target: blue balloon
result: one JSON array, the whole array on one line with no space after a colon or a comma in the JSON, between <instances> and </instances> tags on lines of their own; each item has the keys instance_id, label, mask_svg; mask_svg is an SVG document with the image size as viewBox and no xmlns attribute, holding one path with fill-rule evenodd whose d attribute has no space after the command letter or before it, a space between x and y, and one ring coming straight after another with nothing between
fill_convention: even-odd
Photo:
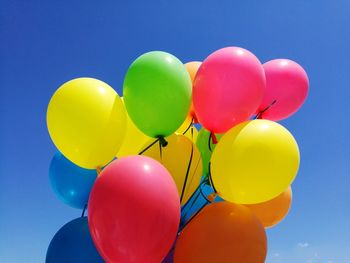
<instances>
[{"instance_id":1,"label":"blue balloon","mask_svg":"<svg viewBox=\"0 0 350 263\"><path fill-rule=\"evenodd\" d=\"M84 169L76 165L63 156L59 151L54 156L51 162L49 171L49 175L52 188L58 198L65 203L73 207L81 209L87 204L90 192L95 181L97 176L97 171L93 170Z\"/></svg>"},{"instance_id":2,"label":"blue balloon","mask_svg":"<svg viewBox=\"0 0 350 263\"><path fill-rule=\"evenodd\" d=\"M88 224L87 217L80 217L69 222L62 227L55 235L51 241L47 251L46 258L46 263L73 263L84 262L95 263L104 262L102 258L97 251L93 243L89 230Z\"/></svg>"}]
</instances>

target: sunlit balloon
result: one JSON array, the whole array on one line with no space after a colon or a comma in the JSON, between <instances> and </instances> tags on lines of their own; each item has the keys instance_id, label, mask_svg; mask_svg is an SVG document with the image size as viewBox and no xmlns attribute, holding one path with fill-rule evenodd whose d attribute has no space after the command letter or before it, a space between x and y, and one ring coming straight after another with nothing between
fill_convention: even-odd
<instances>
[{"instance_id":1,"label":"sunlit balloon","mask_svg":"<svg viewBox=\"0 0 350 263\"><path fill-rule=\"evenodd\" d=\"M214 185L219 195L225 200L236 203L247 204L261 203L269 200L281 194L292 182L297 174L300 159L298 146L294 138L290 132L280 124L266 120L255 120L245 122L236 126L223 135L216 147L211 158L211 173Z\"/></svg>"},{"instance_id":2,"label":"sunlit balloon","mask_svg":"<svg viewBox=\"0 0 350 263\"><path fill-rule=\"evenodd\" d=\"M114 158L120 147L124 137L126 121L125 120L125 111L119 96L109 85L99 80L91 78L77 78L63 84L53 95L48 106L47 113L47 125L51 138L58 149L61 152L72 162L86 169L92 169L106 165Z\"/></svg>"},{"instance_id":3,"label":"sunlit balloon","mask_svg":"<svg viewBox=\"0 0 350 263\"><path fill-rule=\"evenodd\" d=\"M191 263L196 262L211 263L215 262L226 263L264 263L267 250L267 242L264 228L258 219L247 207L223 201L208 205L182 230L176 243L174 258L174 263Z\"/></svg>"},{"instance_id":4,"label":"sunlit balloon","mask_svg":"<svg viewBox=\"0 0 350 263\"><path fill-rule=\"evenodd\" d=\"M136 59L131 65L128 70L124 80L123 96L126 108L130 117L138 128L147 135L151 137L165 137L174 133L181 125L184 121L190 109L192 89L190 76L182 62L172 55L168 53L159 51L153 51L144 54Z\"/></svg>"}]
</instances>

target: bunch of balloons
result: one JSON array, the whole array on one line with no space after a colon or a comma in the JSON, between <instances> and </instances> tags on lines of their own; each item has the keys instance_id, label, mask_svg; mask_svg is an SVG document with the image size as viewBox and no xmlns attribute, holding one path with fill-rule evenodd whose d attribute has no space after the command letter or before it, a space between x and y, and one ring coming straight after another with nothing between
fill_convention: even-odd
<instances>
[{"instance_id":1,"label":"bunch of balloons","mask_svg":"<svg viewBox=\"0 0 350 263\"><path fill-rule=\"evenodd\" d=\"M124 80L122 99L108 84L94 78L77 78L63 84L52 96L47 111L47 127L52 140L58 149L51 162L49 174L52 187L58 198L72 207L83 209L82 216L63 226L52 239L47 252L46 262L139 262L148 263L171 262L179 263L210 262L263 263L267 252L267 243L265 229L276 225L287 215L292 201L291 184L297 174L300 159L298 146L292 134L277 122L290 116L298 110L305 100L308 92L308 77L303 68L295 62L287 59L276 59L263 64L248 50L238 47L226 47L211 54L202 62L191 62L184 64L174 56L166 52L154 51L141 55L130 65Z\"/></svg>"}]
</instances>

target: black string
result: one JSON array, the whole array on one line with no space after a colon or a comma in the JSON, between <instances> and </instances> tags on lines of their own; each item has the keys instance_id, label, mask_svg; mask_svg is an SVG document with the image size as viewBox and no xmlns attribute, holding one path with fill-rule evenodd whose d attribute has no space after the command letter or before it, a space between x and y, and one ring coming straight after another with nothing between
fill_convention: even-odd
<instances>
[{"instance_id":1,"label":"black string","mask_svg":"<svg viewBox=\"0 0 350 263\"><path fill-rule=\"evenodd\" d=\"M160 157L161 163L162 161L162 144L160 140L159 141L159 145Z\"/></svg>"},{"instance_id":2,"label":"black string","mask_svg":"<svg viewBox=\"0 0 350 263\"><path fill-rule=\"evenodd\" d=\"M184 136L191 127L192 127L194 119L192 117L191 122L190 124L185 131L183 133Z\"/></svg>"},{"instance_id":3,"label":"black string","mask_svg":"<svg viewBox=\"0 0 350 263\"><path fill-rule=\"evenodd\" d=\"M191 152L189 162L187 168L185 179L183 184L180 200L181 203L185 192L187 182L190 170L193 158L193 154L194 150L193 143L191 145ZM192 137L193 135L193 129L192 131Z\"/></svg>"},{"instance_id":4,"label":"black string","mask_svg":"<svg viewBox=\"0 0 350 263\"><path fill-rule=\"evenodd\" d=\"M209 134L208 143L208 147L210 151L211 152L212 152L211 145L211 141L212 137L211 139L211 133Z\"/></svg>"},{"instance_id":5,"label":"black string","mask_svg":"<svg viewBox=\"0 0 350 263\"><path fill-rule=\"evenodd\" d=\"M141 155L154 145L160 140L159 138L153 142L149 145L143 150L137 155Z\"/></svg>"},{"instance_id":6,"label":"black string","mask_svg":"<svg viewBox=\"0 0 350 263\"><path fill-rule=\"evenodd\" d=\"M85 204L82 212L81 217L84 217L86 209L87 209L87 204Z\"/></svg>"},{"instance_id":7,"label":"black string","mask_svg":"<svg viewBox=\"0 0 350 263\"><path fill-rule=\"evenodd\" d=\"M197 193L201 186L207 182L207 178L203 180L195 190L186 203L181 209L181 210L185 210L184 209L188 204L189 202L196 193Z\"/></svg>"},{"instance_id":8,"label":"black string","mask_svg":"<svg viewBox=\"0 0 350 263\"><path fill-rule=\"evenodd\" d=\"M277 101L278 100L274 100L271 104L261 111L256 115L255 119L259 119L262 115L262 114L272 107Z\"/></svg>"}]
</instances>

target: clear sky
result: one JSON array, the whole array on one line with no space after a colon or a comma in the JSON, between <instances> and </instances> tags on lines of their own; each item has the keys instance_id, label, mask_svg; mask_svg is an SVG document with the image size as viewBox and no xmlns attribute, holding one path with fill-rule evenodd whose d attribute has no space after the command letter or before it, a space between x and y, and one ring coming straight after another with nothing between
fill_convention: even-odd
<instances>
[{"instance_id":1,"label":"clear sky","mask_svg":"<svg viewBox=\"0 0 350 263\"><path fill-rule=\"evenodd\" d=\"M301 150L301 164L299 174L293 185L294 201L291 212L284 222L268 231L269 241L268 263L350 263L350 197L349 184L350 170L349 109L350 85L350 2L346 0L300 0L288 1L276 0L254 1L212 0L142 1L47 1L1 0L0 17L0 114L1 119L0 146L0 262L43 262L48 244L57 230L67 222L80 215L81 211L66 206L55 197L50 187L48 177L48 167L55 150L47 132L45 118L47 105L52 94L62 83L75 77L88 76L98 78L108 83L121 94L124 75L130 63L142 53L153 50L162 50L172 53L184 62L203 59L209 54L219 48L232 45L244 47L256 54L262 62L277 58L288 58L299 62L307 70L310 80L310 92L307 101L299 112L282 123L295 135Z\"/></svg>"}]
</instances>

